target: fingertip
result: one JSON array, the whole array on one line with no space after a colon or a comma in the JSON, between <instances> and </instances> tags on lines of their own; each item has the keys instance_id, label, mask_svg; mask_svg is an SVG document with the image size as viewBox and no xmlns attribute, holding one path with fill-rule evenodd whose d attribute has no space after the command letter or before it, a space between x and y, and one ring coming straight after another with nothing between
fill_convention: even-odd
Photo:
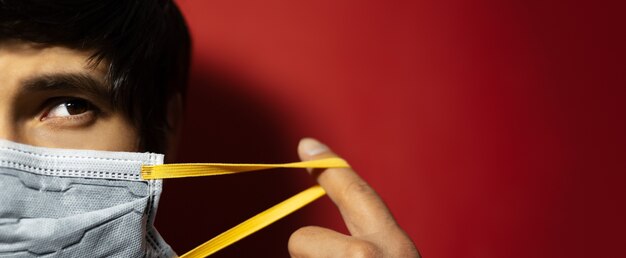
<instances>
[{"instance_id":1,"label":"fingertip","mask_svg":"<svg viewBox=\"0 0 626 258\"><path fill-rule=\"evenodd\" d=\"M315 139L310 137L306 137L301 139L298 147L298 151L299 155L302 160L310 160L317 156L321 154L330 152L330 149L326 145Z\"/></svg>"}]
</instances>

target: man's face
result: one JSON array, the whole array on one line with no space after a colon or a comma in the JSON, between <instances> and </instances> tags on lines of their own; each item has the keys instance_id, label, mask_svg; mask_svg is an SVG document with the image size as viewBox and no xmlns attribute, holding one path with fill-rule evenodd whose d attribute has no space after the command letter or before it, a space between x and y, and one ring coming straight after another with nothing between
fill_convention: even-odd
<instances>
[{"instance_id":1,"label":"man's face","mask_svg":"<svg viewBox=\"0 0 626 258\"><path fill-rule=\"evenodd\" d=\"M106 61L94 68L89 66L88 59L92 53L87 51L80 51L62 47L45 47L20 41L1 41L0 46L0 138L32 145L49 147L122 151L138 151L139 135L136 129L121 111L112 107L110 89L104 84Z\"/></svg>"}]
</instances>

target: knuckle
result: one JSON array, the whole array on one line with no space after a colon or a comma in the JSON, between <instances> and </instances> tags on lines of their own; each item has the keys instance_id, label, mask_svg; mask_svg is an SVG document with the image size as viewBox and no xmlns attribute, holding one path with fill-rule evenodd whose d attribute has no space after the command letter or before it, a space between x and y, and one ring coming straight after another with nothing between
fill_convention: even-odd
<instances>
[{"instance_id":1,"label":"knuckle","mask_svg":"<svg viewBox=\"0 0 626 258\"><path fill-rule=\"evenodd\" d=\"M293 255L298 253L300 249L300 245L307 242L310 237L317 231L317 227L313 226L308 226L300 228L292 233L288 241L288 248L289 252Z\"/></svg>"},{"instance_id":2,"label":"knuckle","mask_svg":"<svg viewBox=\"0 0 626 258\"><path fill-rule=\"evenodd\" d=\"M382 257L382 254L380 250L374 245L368 242L363 241L359 241L357 242L353 242L353 243L349 245L347 252L348 252L348 257L355 258L371 258Z\"/></svg>"},{"instance_id":3,"label":"knuckle","mask_svg":"<svg viewBox=\"0 0 626 258\"><path fill-rule=\"evenodd\" d=\"M318 227L314 226L307 226L300 228L292 233L291 237L294 237L298 239L301 238L306 238L314 234L318 231Z\"/></svg>"},{"instance_id":4,"label":"knuckle","mask_svg":"<svg viewBox=\"0 0 626 258\"><path fill-rule=\"evenodd\" d=\"M373 194L373 190L371 188L366 182L362 181L354 181L347 185L345 189L344 188L344 192L343 196L347 198L352 198L360 196L369 196Z\"/></svg>"},{"instance_id":5,"label":"knuckle","mask_svg":"<svg viewBox=\"0 0 626 258\"><path fill-rule=\"evenodd\" d=\"M419 258L420 256L419 252L413 244L412 242L408 243L408 242L404 244L395 249L396 254L397 253L396 257L410 257Z\"/></svg>"},{"instance_id":6,"label":"knuckle","mask_svg":"<svg viewBox=\"0 0 626 258\"><path fill-rule=\"evenodd\" d=\"M389 242L388 249L392 254L393 252L393 257L398 257L417 258L421 257L414 243L409 237L402 233L395 237L389 238Z\"/></svg>"}]
</instances>

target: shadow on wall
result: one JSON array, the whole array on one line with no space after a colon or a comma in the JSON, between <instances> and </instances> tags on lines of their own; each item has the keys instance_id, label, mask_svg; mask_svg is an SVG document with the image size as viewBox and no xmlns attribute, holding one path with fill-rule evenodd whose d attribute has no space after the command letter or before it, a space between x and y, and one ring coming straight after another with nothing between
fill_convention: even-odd
<instances>
[{"instance_id":1,"label":"shadow on wall","mask_svg":"<svg viewBox=\"0 0 626 258\"><path fill-rule=\"evenodd\" d=\"M286 162L297 157L295 153L296 145L287 140L278 122L280 114L263 105L262 100L242 91L247 88L242 80L235 80L233 76L206 74L207 67L203 66L202 71L192 72L189 90L187 96L185 123L177 162L211 162L266 163ZM306 173L286 173L282 171L266 171L224 176L172 179L166 180L157 215L156 227L165 239L179 255L183 254L237 224L285 199L306 187ZM288 257L287 242L290 234L302 225L304 212L296 212L288 217L217 253L213 257Z\"/></svg>"}]
</instances>

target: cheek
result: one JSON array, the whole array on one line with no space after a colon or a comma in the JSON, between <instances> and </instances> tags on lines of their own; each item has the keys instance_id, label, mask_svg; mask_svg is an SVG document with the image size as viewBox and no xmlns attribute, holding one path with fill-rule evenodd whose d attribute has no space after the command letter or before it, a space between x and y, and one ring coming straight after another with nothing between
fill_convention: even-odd
<instances>
[{"instance_id":1,"label":"cheek","mask_svg":"<svg viewBox=\"0 0 626 258\"><path fill-rule=\"evenodd\" d=\"M20 142L37 146L57 148L80 149L105 150L110 151L123 151L134 152L139 151L139 135L134 127L124 120L119 118L113 117L114 118L102 119L87 127L81 128L61 128L43 123L36 126L32 126L25 128L21 134Z\"/></svg>"}]
</instances>

